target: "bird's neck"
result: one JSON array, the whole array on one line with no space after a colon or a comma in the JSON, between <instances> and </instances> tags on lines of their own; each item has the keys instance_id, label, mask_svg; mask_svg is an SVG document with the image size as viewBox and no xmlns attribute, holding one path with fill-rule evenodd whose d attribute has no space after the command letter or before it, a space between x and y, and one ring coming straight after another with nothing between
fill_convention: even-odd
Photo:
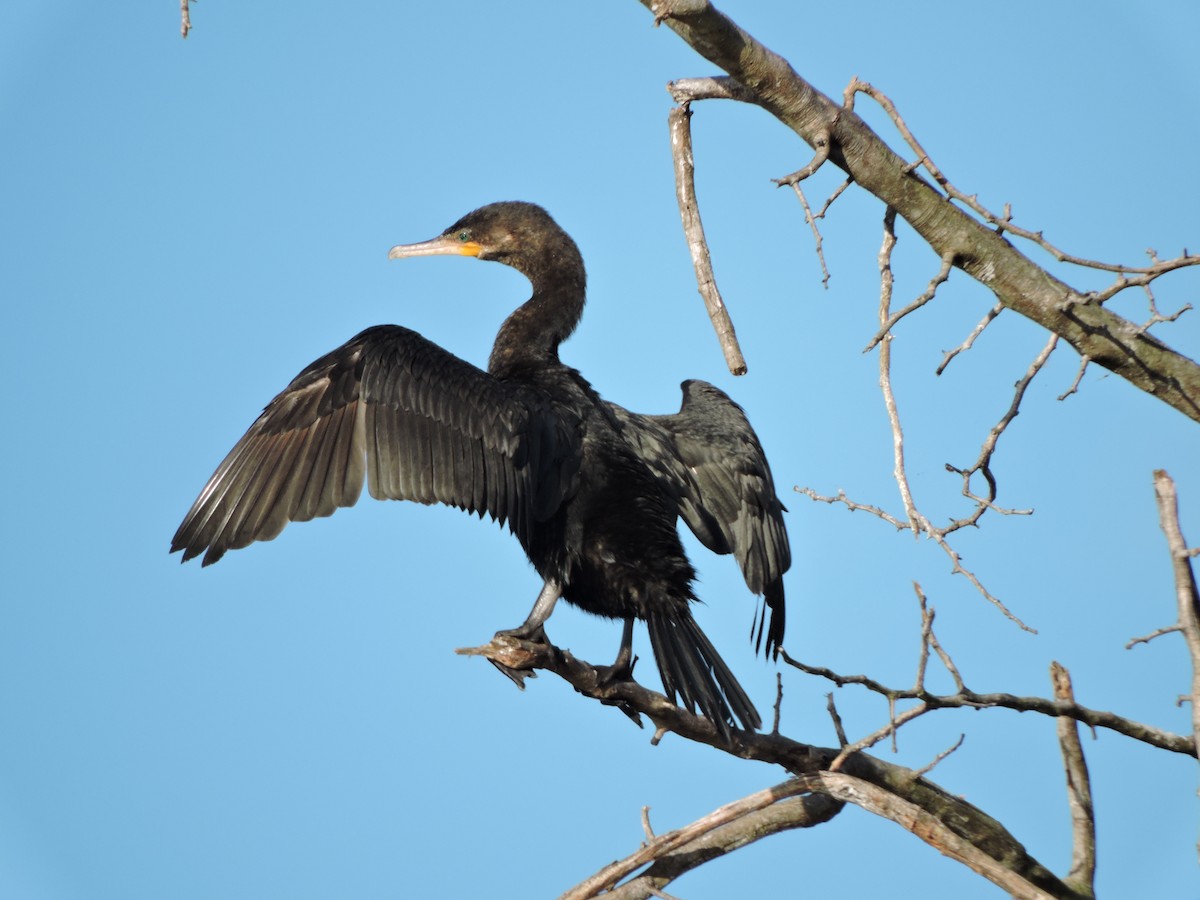
<instances>
[{"instance_id":1,"label":"bird's neck","mask_svg":"<svg viewBox=\"0 0 1200 900\"><path fill-rule=\"evenodd\" d=\"M531 366L539 367L558 362L558 347L575 329L581 319L586 293L585 277L581 266L576 272L566 272L548 277L532 279L534 290L530 299L512 313L500 328L489 361L488 372L498 377L515 374Z\"/></svg>"}]
</instances>

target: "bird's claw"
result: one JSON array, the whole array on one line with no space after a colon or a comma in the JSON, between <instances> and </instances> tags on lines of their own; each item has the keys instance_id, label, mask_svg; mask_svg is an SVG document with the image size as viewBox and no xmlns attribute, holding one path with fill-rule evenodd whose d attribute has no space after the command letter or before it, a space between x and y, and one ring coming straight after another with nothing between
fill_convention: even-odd
<instances>
[{"instance_id":1,"label":"bird's claw","mask_svg":"<svg viewBox=\"0 0 1200 900\"><path fill-rule=\"evenodd\" d=\"M493 638L493 645L500 639L510 639L551 646L544 628L541 624L531 627L526 623L515 628L497 631ZM536 670L530 669L514 668L489 657L489 661L521 690L525 690L525 679L530 678L537 678Z\"/></svg>"},{"instance_id":2,"label":"bird's claw","mask_svg":"<svg viewBox=\"0 0 1200 900\"><path fill-rule=\"evenodd\" d=\"M524 683L526 678L537 678L537 672L532 669L524 669L526 670L512 668L493 659L487 660L513 682L517 688L523 691L526 688Z\"/></svg>"},{"instance_id":3,"label":"bird's claw","mask_svg":"<svg viewBox=\"0 0 1200 900\"><path fill-rule=\"evenodd\" d=\"M494 637L509 637L521 640L550 645L543 624L531 627L526 623L514 628L497 631Z\"/></svg>"}]
</instances>

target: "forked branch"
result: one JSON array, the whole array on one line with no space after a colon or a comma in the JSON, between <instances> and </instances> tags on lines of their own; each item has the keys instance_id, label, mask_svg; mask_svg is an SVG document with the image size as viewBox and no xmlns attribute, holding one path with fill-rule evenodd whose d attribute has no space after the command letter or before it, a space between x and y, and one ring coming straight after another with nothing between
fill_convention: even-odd
<instances>
[{"instance_id":1,"label":"forked branch","mask_svg":"<svg viewBox=\"0 0 1200 900\"><path fill-rule=\"evenodd\" d=\"M1043 241L1037 232L1018 232L1009 218L974 209L966 195L949 196L919 176L917 169L929 159L922 149L915 164L903 160L850 108L827 97L798 75L784 59L769 50L705 0L639 0L661 22L738 83L737 99L751 98L815 149L822 135L829 134L828 161L846 171L851 178L904 218L943 260L947 258L994 293L1001 304L1033 320L1067 341L1079 354L1108 369L1195 420L1200 421L1200 366L1102 305L1103 296L1074 289L1028 259L1004 238L1008 234L1030 237L1063 261L1085 266L1089 261L1065 254ZM1095 265L1118 272L1118 288L1145 285L1166 272L1199 264L1200 260L1185 253L1176 259L1140 267Z\"/></svg>"}]
</instances>

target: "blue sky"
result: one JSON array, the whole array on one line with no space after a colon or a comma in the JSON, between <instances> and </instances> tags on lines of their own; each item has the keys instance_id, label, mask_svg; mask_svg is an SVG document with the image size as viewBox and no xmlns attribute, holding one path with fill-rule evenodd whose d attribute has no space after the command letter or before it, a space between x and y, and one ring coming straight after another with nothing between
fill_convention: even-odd
<instances>
[{"instance_id":1,"label":"blue sky","mask_svg":"<svg viewBox=\"0 0 1200 900\"><path fill-rule=\"evenodd\" d=\"M807 150L761 110L701 103L693 120L700 197L717 273L751 368L744 379L728 377L700 305L678 225L666 132L667 80L713 71L636 3L196 4L192 37L180 42L176 1L121 4L5 4L0 13L0 279L9 380L0 656L0 896L25 898L553 896L639 844L641 806L664 831L783 777L668 736L658 748L622 717L544 676L521 695L485 664L452 653L522 621L540 585L510 535L451 510L366 502L200 569L166 554L170 536L210 472L268 399L307 363L372 323L402 322L477 364L527 284L504 267L450 259L387 262L390 245L432 237L468 209L499 198L541 202L577 238L589 267L590 307L564 353L608 398L641 412L673 411L684 377L714 380L744 404L765 445L790 514L789 651L810 662L909 685L917 656L916 579L938 609L937 630L973 689L1047 695L1050 660L1069 666L1081 702L1185 732L1188 667L1176 635L1125 652L1123 643L1175 619L1168 561L1157 521L1149 473L1163 466L1179 481L1185 533L1200 542L1200 472L1194 423L1094 368L1065 403L1078 358L1061 348L1034 384L995 461L1003 504L1037 508L1033 518L992 518L957 542L969 566L1040 634L1022 634L980 599L932 544L790 493L795 484L899 510L875 356L860 353L875 329L881 205L861 192L844 195L822 227L832 279L826 291L794 196L769 182L807 162ZM854 13L780 1L722 7L823 91L837 95L854 74L887 92L952 181L1078 255L1133 262L1197 245L1200 11L1192 3L924 6L920 16L871 2ZM1046 336L1008 312L939 379L932 371L993 303L984 291L956 272L934 303L896 329L895 376L916 498L935 522L966 512L946 463L969 464ZM671 892L695 900L744 894L996 897L1000 892L892 825L851 809L823 828L769 839L677 882ZM896 762L918 768L966 732L965 744L933 778L1005 822L1039 859L1061 874L1069 865L1069 828L1053 721L996 711L937 715L902 732ZM1196 887L1196 764L1107 733L1085 738L1098 810L1101 894L1184 897ZM701 622L762 709L772 704L775 673L745 641L754 606L733 565L691 545L701 576ZM784 730L803 741L832 743L822 683L785 671ZM620 628L562 607L548 626L553 640L598 663L615 653ZM898 299L916 297L937 268L933 255L902 225L896 263ZM853 738L886 721L883 704L843 689L837 701ZM1193 275L1163 280L1155 295L1164 311L1198 300ZM1200 354L1200 312L1159 332L1186 355ZM819 202L841 179L829 170L810 183ZM1076 287L1103 286L1105 278L1055 269ZM1131 297L1116 308L1144 320L1144 301ZM858 108L899 146L863 99Z\"/></svg>"}]
</instances>

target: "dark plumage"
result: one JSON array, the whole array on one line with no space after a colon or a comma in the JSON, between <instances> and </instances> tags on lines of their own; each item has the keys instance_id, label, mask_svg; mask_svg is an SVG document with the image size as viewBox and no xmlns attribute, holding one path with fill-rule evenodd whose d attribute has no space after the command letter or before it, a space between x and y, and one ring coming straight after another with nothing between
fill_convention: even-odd
<instances>
[{"instance_id":1,"label":"dark plumage","mask_svg":"<svg viewBox=\"0 0 1200 900\"><path fill-rule=\"evenodd\" d=\"M586 611L627 622L616 669L628 669L632 621L646 621L665 691L725 730L734 717L748 730L762 724L754 706L691 615L693 571L675 529L680 515L708 549L735 555L752 592L763 595L772 613L765 630L767 653L777 654L784 632L783 574L791 563L788 541L767 461L743 411L720 390L701 381L685 381L682 409L675 415L642 416L603 401L579 373L559 362L558 347L579 323L585 299L585 270L576 244L541 208L527 203L496 203L469 213L432 241L392 248L390 258L456 253L505 263L527 276L533 296L503 322L485 373L400 325L371 327L302 371L266 408L213 474L174 536L171 549L210 565L231 549L276 537L289 521L305 521L356 503L365 479L372 497L453 505L507 523L546 583L533 610L515 635L536 637L559 595ZM764 635L765 608L756 625L759 646Z\"/></svg>"}]
</instances>

